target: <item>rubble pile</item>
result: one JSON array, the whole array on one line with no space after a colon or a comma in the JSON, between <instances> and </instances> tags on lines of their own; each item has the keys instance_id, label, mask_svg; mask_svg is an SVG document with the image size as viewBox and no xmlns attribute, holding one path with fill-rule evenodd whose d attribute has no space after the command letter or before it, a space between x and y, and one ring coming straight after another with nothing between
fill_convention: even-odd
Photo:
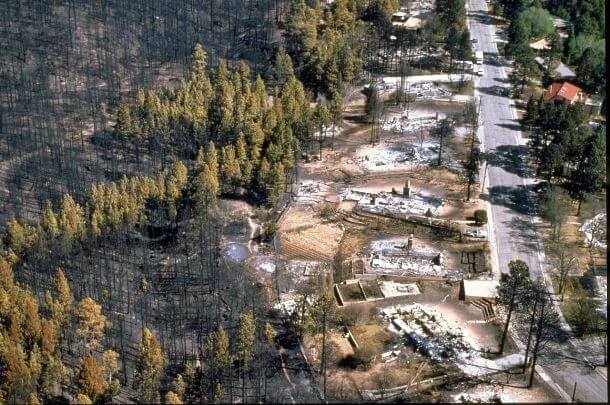
<instances>
[{"instance_id":1,"label":"rubble pile","mask_svg":"<svg viewBox=\"0 0 610 405\"><path fill-rule=\"evenodd\" d=\"M452 361L465 373L472 376L480 376L507 370L522 366L524 361L524 355L520 353L511 354L495 359L488 359L481 356L481 351L478 343L465 333L464 329L454 322L446 319L440 311L427 305L415 303L413 304L399 305L382 308L381 315L388 324L388 329L403 336L406 344L412 346L418 352L436 361Z\"/></svg>"},{"instance_id":2,"label":"rubble pile","mask_svg":"<svg viewBox=\"0 0 610 405\"><path fill-rule=\"evenodd\" d=\"M293 290L288 291L288 292L280 294L278 303L274 305L274 309L281 312L283 316L291 316L298 307L303 304L303 296L297 293ZM313 305L313 298L309 297L305 298L306 302L309 306Z\"/></svg>"},{"instance_id":3,"label":"rubble pile","mask_svg":"<svg viewBox=\"0 0 610 405\"><path fill-rule=\"evenodd\" d=\"M413 141L401 142L385 140L374 146L368 145L360 148L355 157L354 161L367 170L371 172L379 172L395 170L412 169L421 165L431 165L436 164L438 157L438 153L439 143L437 139L427 139L422 142ZM451 155L448 150L444 148L442 155L442 163L450 170L457 173L463 171L462 165L455 159ZM411 127L411 123L403 123L399 121L389 121L383 126L388 130L403 134L409 131Z\"/></svg>"},{"instance_id":4,"label":"rubble pile","mask_svg":"<svg viewBox=\"0 0 610 405\"><path fill-rule=\"evenodd\" d=\"M345 201L357 201L357 209L368 212L378 214L409 215L425 215L429 210L433 215L438 213L439 209L444 205L443 201L437 198L430 197L417 193L411 194L410 198L400 195L385 192L375 193L371 193L356 191L349 189L340 194L340 198Z\"/></svg>"},{"instance_id":5,"label":"rubble pile","mask_svg":"<svg viewBox=\"0 0 610 405\"><path fill-rule=\"evenodd\" d=\"M441 253L423 249L408 248L407 246L398 244L394 241L384 241L376 241L371 244L371 252L368 260L368 264L371 272L404 276L434 276L438 277L457 276L457 271L442 268L443 256Z\"/></svg>"},{"instance_id":6,"label":"rubble pile","mask_svg":"<svg viewBox=\"0 0 610 405\"><path fill-rule=\"evenodd\" d=\"M428 130L437 125L438 121L436 116L427 116L412 118L408 118L406 113L400 116L395 116L385 121L381 125L381 130L384 131L403 135L412 134L424 130ZM439 114L438 120L444 118L444 114Z\"/></svg>"},{"instance_id":7,"label":"rubble pile","mask_svg":"<svg viewBox=\"0 0 610 405\"><path fill-rule=\"evenodd\" d=\"M315 204L322 201L324 199L324 195L329 189L328 185L322 182L318 181L308 180L304 180L299 183L297 190L295 194L295 198L296 202L303 204Z\"/></svg>"},{"instance_id":8,"label":"rubble pile","mask_svg":"<svg viewBox=\"0 0 610 405\"><path fill-rule=\"evenodd\" d=\"M391 306L382 310L382 314L389 323L389 329L406 337L406 343L414 347L416 351L436 361L451 360L456 360L458 356L462 358L470 358L474 348L472 344L465 336L462 328L446 320L438 310L419 304Z\"/></svg>"},{"instance_id":9,"label":"rubble pile","mask_svg":"<svg viewBox=\"0 0 610 405\"><path fill-rule=\"evenodd\" d=\"M285 272L293 276L295 280L304 280L305 278L317 275L320 271L324 271L326 265L323 263L315 261L295 260L291 260L286 263L285 268Z\"/></svg>"},{"instance_id":10,"label":"rubble pile","mask_svg":"<svg viewBox=\"0 0 610 405\"><path fill-rule=\"evenodd\" d=\"M448 97L452 95L451 92L441 87L439 87L430 82L425 82L421 83L417 83L411 84L407 90L409 94L413 94L418 98L423 98Z\"/></svg>"}]
</instances>

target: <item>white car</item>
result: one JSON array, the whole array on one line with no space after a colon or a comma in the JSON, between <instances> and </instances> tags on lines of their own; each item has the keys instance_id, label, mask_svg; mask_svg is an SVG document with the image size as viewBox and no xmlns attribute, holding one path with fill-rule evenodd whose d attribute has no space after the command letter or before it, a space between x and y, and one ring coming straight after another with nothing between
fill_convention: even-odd
<instances>
[{"instance_id":1,"label":"white car","mask_svg":"<svg viewBox=\"0 0 610 405\"><path fill-rule=\"evenodd\" d=\"M487 231L478 229L474 229L465 232L464 235L469 236L474 238L485 239L487 238Z\"/></svg>"}]
</instances>

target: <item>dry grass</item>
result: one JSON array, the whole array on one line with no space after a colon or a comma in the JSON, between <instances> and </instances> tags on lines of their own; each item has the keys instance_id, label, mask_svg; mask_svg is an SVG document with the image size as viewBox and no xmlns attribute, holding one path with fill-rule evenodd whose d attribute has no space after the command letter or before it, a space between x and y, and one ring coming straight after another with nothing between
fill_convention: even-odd
<instances>
[{"instance_id":1,"label":"dry grass","mask_svg":"<svg viewBox=\"0 0 610 405\"><path fill-rule=\"evenodd\" d=\"M298 258L314 260L332 261L336 253L343 234L343 230L335 224L325 221L316 214L313 210L300 207L292 206L285 214L279 224L278 232L281 250L283 254L290 258Z\"/></svg>"}]
</instances>

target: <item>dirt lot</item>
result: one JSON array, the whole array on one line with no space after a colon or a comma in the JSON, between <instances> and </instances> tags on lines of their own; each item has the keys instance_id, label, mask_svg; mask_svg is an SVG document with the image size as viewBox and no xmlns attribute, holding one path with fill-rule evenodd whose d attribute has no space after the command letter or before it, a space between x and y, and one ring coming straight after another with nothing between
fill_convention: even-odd
<instances>
[{"instance_id":1,"label":"dirt lot","mask_svg":"<svg viewBox=\"0 0 610 405\"><path fill-rule=\"evenodd\" d=\"M291 206L284 214L278 225L278 238L281 254L288 258L295 258L315 260L332 261L336 253L343 234L343 229L335 223L324 219L312 209L308 207Z\"/></svg>"}]
</instances>

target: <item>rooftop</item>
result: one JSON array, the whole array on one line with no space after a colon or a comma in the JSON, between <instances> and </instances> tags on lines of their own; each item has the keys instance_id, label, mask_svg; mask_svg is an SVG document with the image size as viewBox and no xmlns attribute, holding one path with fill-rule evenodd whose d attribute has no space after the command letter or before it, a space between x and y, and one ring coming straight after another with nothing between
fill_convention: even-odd
<instances>
[{"instance_id":1,"label":"rooftop","mask_svg":"<svg viewBox=\"0 0 610 405\"><path fill-rule=\"evenodd\" d=\"M586 94L582 93L582 90L578 87L568 82L555 82L549 86L545 95L545 100L550 100L556 98L560 98L572 102L582 100L576 100L579 96L584 99L587 98Z\"/></svg>"}]
</instances>

